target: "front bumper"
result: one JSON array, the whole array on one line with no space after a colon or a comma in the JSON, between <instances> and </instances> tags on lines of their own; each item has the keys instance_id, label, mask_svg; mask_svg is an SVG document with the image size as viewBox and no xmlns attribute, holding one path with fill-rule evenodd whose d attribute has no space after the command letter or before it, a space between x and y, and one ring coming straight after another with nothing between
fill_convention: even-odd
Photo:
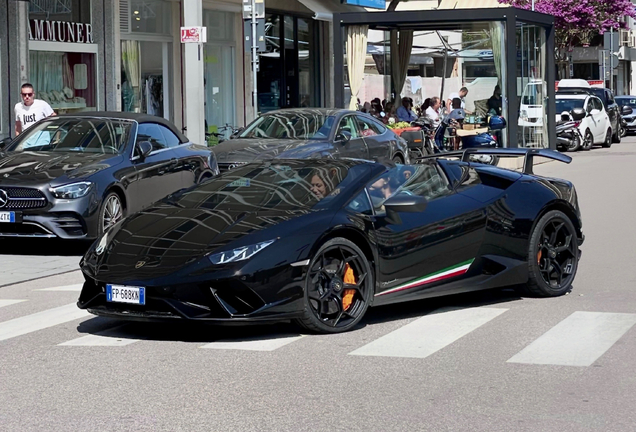
<instances>
[{"instance_id":1,"label":"front bumper","mask_svg":"<svg viewBox=\"0 0 636 432\"><path fill-rule=\"evenodd\" d=\"M145 305L113 302L106 301L106 283L91 278L85 274L86 281L77 303L78 307L99 316L135 321L201 321L219 323L240 323L287 320L299 317L302 313L304 306L304 285L305 269L288 266L265 272L258 272L250 276L230 277L226 274L211 274L209 280L200 280L182 284L177 278L165 278L161 284L148 284L138 281L132 281L121 285L143 286L145 290ZM268 279L261 273L268 273Z\"/></svg>"},{"instance_id":2,"label":"front bumper","mask_svg":"<svg viewBox=\"0 0 636 432\"><path fill-rule=\"evenodd\" d=\"M95 238L97 234L97 222L100 203L94 190L84 197L76 199L58 199L51 195L49 191L44 188L37 188L44 198L43 207L35 208L3 207L0 211L10 211L15 213L15 223L0 223L0 237L16 237L78 239ZM11 187L0 186L3 190Z\"/></svg>"}]
</instances>

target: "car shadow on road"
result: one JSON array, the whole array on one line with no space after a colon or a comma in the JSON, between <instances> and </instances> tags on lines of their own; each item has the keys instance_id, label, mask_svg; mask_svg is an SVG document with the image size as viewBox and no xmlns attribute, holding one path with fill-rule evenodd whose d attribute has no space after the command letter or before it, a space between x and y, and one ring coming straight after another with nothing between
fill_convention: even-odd
<instances>
[{"instance_id":1,"label":"car shadow on road","mask_svg":"<svg viewBox=\"0 0 636 432\"><path fill-rule=\"evenodd\" d=\"M84 240L37 239L35 238L0 238L0 255L18 255L41 256L83 256L92 243L92 241Z\"/></svg>"},{"instance_id":2,"label":"car shadow on road","mask_svg":"<svg viewBox=\"0 0 636 432\"><path fill-rule=\"evenodd\" d=\"M215 325L198 322L185 322L179 321L164 323L133 322L97 317L81 322L77 328L78 332L126 340L173 341L195 343L254 341L265 341L302 335L307 333L297 325L288 321L268 324ZM453 295L370 308L363 319L352 331L356 331L366 326L414 318L419 318L432 313L439 309L459 309L489 306L523 300L513 289L495 289L484 291Z\"/></svg>"}]
</instances>

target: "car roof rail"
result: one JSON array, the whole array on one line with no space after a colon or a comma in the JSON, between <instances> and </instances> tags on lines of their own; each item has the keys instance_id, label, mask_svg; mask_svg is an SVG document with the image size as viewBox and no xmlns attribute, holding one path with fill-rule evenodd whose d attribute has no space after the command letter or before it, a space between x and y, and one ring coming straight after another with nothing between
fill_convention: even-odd
<instances>
[{"instance_id":1,"label":"car roof rail","mask_svg":"<svg viewBox=\"0 0 636 432\"><path fill-rule=\"evenodd\" d=\"M422 157L414 160L419 160L435 158L455 157L459 158L462 162L470 162L470 156L475 154L480 155L491 155L503 157L524 157L523 170L523 174L533 174L534 156L543 157L569 164L572 160L571 157L554 150L548 149L526 148L469 148L463 150L439 153Z\"/></svg>"}]
</instances>

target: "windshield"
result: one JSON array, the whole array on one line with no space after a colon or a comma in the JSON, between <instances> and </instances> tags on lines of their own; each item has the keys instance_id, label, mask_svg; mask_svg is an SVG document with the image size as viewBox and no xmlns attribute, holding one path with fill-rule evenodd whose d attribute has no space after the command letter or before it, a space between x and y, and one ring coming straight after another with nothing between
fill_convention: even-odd
<instances>
[{"instance_id":1,"label":"windshield","mask_svg":"<svg viewBox=\"0 0 636 432\"><path fill-rule=\"evenodd\" d=\"M636 98L616 98L616 102L617 102L619 106L623 107L624 106L628 106L634 108L636 108Z\"/></svg>"},{"instance_id":2,"label":"windshield","mask_svg":"<svg viewBox=\"0 0 636 432\"><path fill-rule=\"evenodd\" d=\"M185 191L170 199L172 204L189 208L201 208L225 210L253 211L263 209L292 210L314 208L325 208L337 197L357 183L359 178L369 172L368 164L352 164L352 162L315 160L283 163L250 164L231 170L192 189Z\"/></svg>"},{"instance_id":3,"label":"windshield","mask_svg":"<svg viewBox=\"0 0 636 432\"><path fill-rule=\"evenodd\" d=\"M564 99L556 98L556 111L558 115L564 111L571 111L576 108L584 108L584 99Z\"/></svg>"},{"instance_id":4,"label":"windshield","mask_svg":"<svg viewBox=\"0 0 636 432\"><path fill-rule=\"evenodd\" d=\"M286 139L325 139L329 137L329 134L336 117L316 112L299 113L289 112L265 115L255 120L244 132L240 134L239 138L263 138Z\"/></svg>"},{"instance_id":5,"label":"windshield","mask_svg":"<svg viewBox=\"0 0 636 432\"><path fill-rule=\"evenodd\" d=\"M50 152L76 152L96 154L117 154L123 149L128 139L130 128L133 122L121 120L112 120L81 118L55 118L38 123L19 135L10 151L18 152L27 151Z\"/></svg>"},{"instance_id":6,"label":"windshield","mask_svg":"<svg viewBox=\"0 0 636 432\"><path fill-rule=\"evenodd\" d=\"M524 105L542 105L543 103L542 88L542 84L527 84L524 93L522 103Z\"/></svg>"}]
</instances>

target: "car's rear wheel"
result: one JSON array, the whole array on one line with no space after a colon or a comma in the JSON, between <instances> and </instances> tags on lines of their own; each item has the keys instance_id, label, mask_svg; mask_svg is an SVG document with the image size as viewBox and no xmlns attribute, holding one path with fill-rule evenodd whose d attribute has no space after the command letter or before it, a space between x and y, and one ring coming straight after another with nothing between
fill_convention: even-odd
<instances>
[{"instance_id":1,"label":"car's rear wheel","mask_svg":"<svg viewBox=\"0 0 636 432\"><path fill-rule=\"evenodd\" d=\"M620 130L620 134L621 138L624 138L627 134L628 132L626 127L621 126Z\"/></svg>"},{"instance_id":2,"label":"car's rear wheel","mask_svg":"<svg viewBox=\"0 0 636 432\"><path fill-rule=\"evenodd\" d=\"M392 160L394 164L404 164L404 161L400 155L395 155Z\"/></svg>"},{"instance_id":3,"label":"car's rear wheel","mask_svg":"<svg viewBox=\"0 0 636 432\"><path fill-rule=\"evenodd\" d=\"M610 148L612 144L612 133L610 128L608 128L602 147L606 148Z\"/></svg>"},{"instance_id":4,"label":"car's rear wheel","mask_svg":"<svg viewBox=\"0 0 636 432\"><path fill-rule=\"evenodd\" d=\"M582 145L582 149L585 150L589 150L592 148L594 143L594 139L592 134L590 130L588 128L585 133Z\"/></svg>"},{"instance_id":5,"label":"car's rear wheel","mask_svg":"<svg viewBox=\"0 0 636 432\"><path fill-rule=\"evenodd\" d=\"M554 210L545 214L536 225L530 239L528 252L529 280L525 286L520 287L524 294L540 297L546 297L563 295L570 290L578 268L579 252L576 230L571 220L562 211Z\"/></svg>"},{"instance_id":6,"label":"car's rear wheel","mask_svg":"<svg viewBox=\"0 0 636 432\"><path fill-rule=\"evenodd\" d=\"M107 196L103 203L100 211L99 224L100 235L106 232L124 217L124 208L121 199L117 193L111 192Z\"/></svg>"},{"instance_id":7,"label":"car's rear wheel","mask_svg":"<svg viewBox=\"0 0 636 432\"><path fill-rule=\"evenodd\" d=\"M622 128L620 124L620 118L618 122L618 127L617 129L612 137L612 141L615 143L620 143L623 135L622 134Z\"/></svg>"},{"instance_id":8,"label":"car's rear wheel","mask_svg":"<svg viewBox=\"0 0 636 432\"><path fill-rule=\"evenodd\" d=\"M305 304L303 315L298 321L301 326L313 332L324 333L336 333L348 331L358 324L364 315L370 303L373 293L373 279L372 269L364 253L352 242L343 238L335 238L323 244L309 263L305 284Z\"/></svg>"}]
</instances>

